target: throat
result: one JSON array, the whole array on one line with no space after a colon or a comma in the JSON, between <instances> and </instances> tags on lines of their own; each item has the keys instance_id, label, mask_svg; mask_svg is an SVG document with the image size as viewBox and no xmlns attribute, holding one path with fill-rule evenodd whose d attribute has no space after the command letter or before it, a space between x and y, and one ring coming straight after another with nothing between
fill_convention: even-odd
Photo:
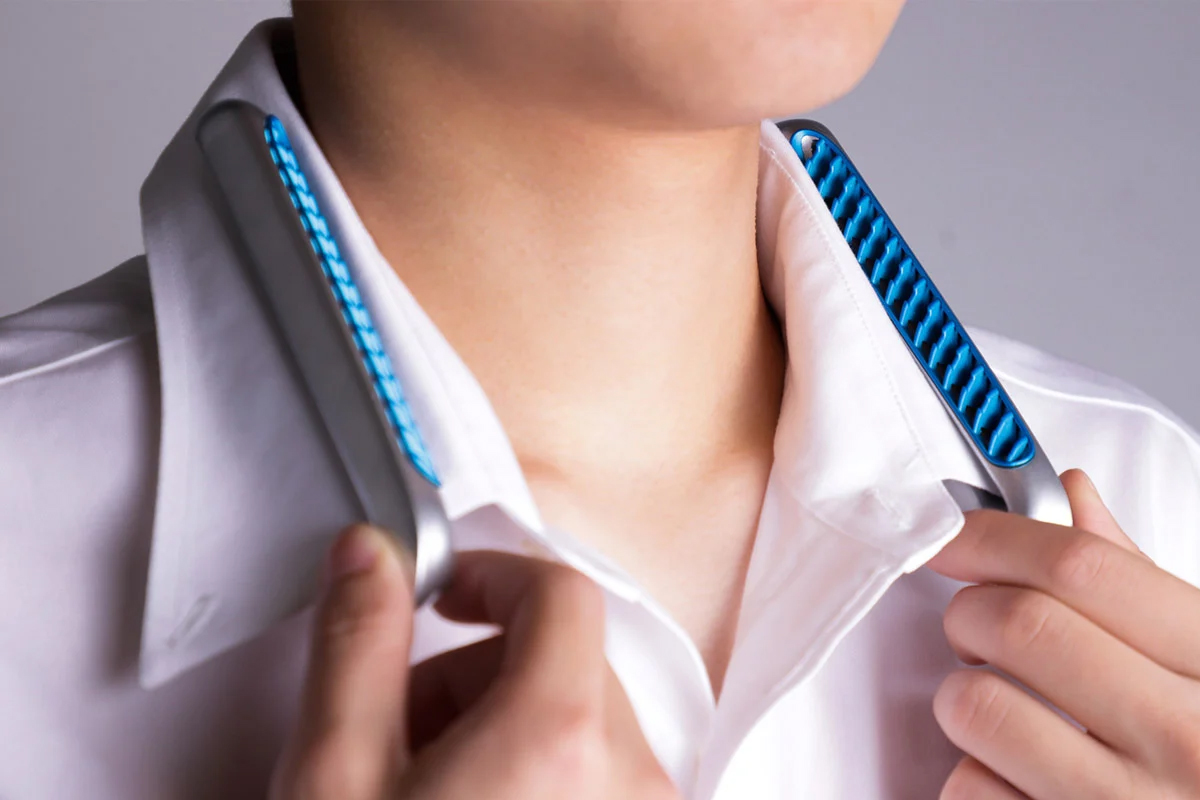
<instances>
[{"instance_id":1,"label":"throat","mask_svg":"<svg viewBox=\"0 0 1200 800\"><path fill-rule=\"evenodd\" d=\"M783 391L786 355L779 329L760 294L741 343L728 350L716 348L684 358L692 369L680 371L668 364L636 373L608 375L589 388L607 399L599 409L586 402L576 419L568 395L545 413L553 423L538 430L518 423L509 432L532 492L546 521L614 560L671 614L693 641L705 663L715 697L719 695L733 647L747 571L773 461L774 437ZM637 389L645 381L658 386L655 392Z\"/></svg>"},{"instance_id":2,"label":"throat","mask_svg":"<svg viewBox=\"0 0 1200 800\"><path fill-rule=\"evenodd\" d=\"M622 564L688 631L704 655L715 686L721 683L733 636L747 564L770 466L786 361L782 340L760 285L756 225L760 145L758 124L706 129L631 127L551 108L513 107L445 70L399 61L375 71L343 47L299 67L309 124L380 251L479 382L501 421L545 518ZM422 55L403 47L392 54L398 59Z\"/></svg>"},{"instance_id":3,"label":"throat","mask_svg":"<svg viewBox=\"0 0 1200 800\"><path fill-rule=\"evenodd\" d=\"M771 465L768 453L749 454L704 479L686 486L666 475L645 481L622 477L580 485L553 472L534 467L526 470L530 485L546 521L597 550L622 567L663 608L688 635L705 664L714 697L719 697L733 650L745 581Z\"/></svg>"}]
</instances>

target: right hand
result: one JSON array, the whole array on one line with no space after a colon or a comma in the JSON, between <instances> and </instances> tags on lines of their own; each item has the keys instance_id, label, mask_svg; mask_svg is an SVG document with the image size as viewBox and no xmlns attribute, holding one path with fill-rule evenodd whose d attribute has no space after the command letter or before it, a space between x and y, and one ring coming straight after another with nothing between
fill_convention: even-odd
<instances>
[{"instance_id":1,"label":"right hand","mask_svg":"<svg viewBox=\"0 0 1200 800\"><path fill-rule=\"evenodd\" d=\"M563 565L496 552L461 552L452 583L437 605L438 612L455 621L500 625L501 635L431 658L410 671L408 662L413 620L412 593L398 555L385 533L361 524L345 531L332 549L326 585L315 615L310 659L299 716L272 781L272 800L430 800L434 798L670 800L678 795L646 743L629 702L604 656L604 599L601 591L586 577Z\"/></svg>"}]
</instances>

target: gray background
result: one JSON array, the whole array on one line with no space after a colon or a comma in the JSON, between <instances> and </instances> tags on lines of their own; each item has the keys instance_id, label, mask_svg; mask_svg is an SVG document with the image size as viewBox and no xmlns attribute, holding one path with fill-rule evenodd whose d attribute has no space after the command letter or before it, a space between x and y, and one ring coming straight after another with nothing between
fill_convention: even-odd
<instances>
[{"instance_id":1,"label":"gray background","mask_svg":"<svg viewBox=\"0 0 1200 800\"><path fill-rule=\"evenodd\" d=\"M1200 383L1192 344L1199 339L1200 185L1200 1L1178 0L1103 2L944 2L913 0L874 71L852 95L815 115L834 129L957 310L966 320L1125 379L1156 396L1193 424L1200 425ZM44 2L0 0L0 314L14 311L89 278L141 250L136 191L155 158L246 30L259 18L287 13L284 2Z\"/></svg>"}]
</instances>

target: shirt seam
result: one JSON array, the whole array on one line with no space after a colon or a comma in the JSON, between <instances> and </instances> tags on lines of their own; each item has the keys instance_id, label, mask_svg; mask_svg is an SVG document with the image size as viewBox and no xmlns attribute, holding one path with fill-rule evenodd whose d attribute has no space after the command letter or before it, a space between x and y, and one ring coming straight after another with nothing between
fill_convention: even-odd
<instances>
[{"instance_id":1,"label":"shirt seam","mask_svg":"<svg viewBox=\"0 0 1200 800\"><path fill-rule=\"evenodd\" d=\"M1151 405L1128 400L1091 396L1042 386L1003 370L992 368L1000 378L1043 395L1073 402L1093 405L1116 409L1138 412L1165 426L1183 440L1193 455L1200 455L1200 444L1191 432L1170 415Z\"/></svg>"},{"instance_id":2,"label":"shirt seam","mask_svg":"<svg viewBox=\"0 0 1200 800\"><path fill-rule=\"evenodd\" d=\"M70 366L96 357L130 342L136 341L153 332L153 328L147 328L137 332L106 341L35 366L28 367L5 375L0 375L0 387L16 384L24 380L55 372Z\"/></svg>"}]
</instances>

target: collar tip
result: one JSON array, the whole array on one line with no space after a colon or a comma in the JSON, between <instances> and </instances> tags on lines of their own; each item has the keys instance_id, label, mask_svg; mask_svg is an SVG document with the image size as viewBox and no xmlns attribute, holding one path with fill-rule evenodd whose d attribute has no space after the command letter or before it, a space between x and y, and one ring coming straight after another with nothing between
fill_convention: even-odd
<instances>
[{"instance_id":1,"label":"collar tip","mask_svg":"<svg viewBox=\"0 0 1200 800\"><path fill-rule=\"evenodd\" d=\"M922 547L909 555L905 560L902 566L902 572L906 574L914 572L922 567L935 556L959 534L965 520L960 510L956 516L956 520L951 523L948 528L944 528L942 533Z\"/></svg>"},{"instance_id":2,"label":"collar tip","mask_svg":"<svg viewBox=\"0 0 1200 800\"><path fill-rule=\"evenodd\" d=\"M138 681L140 686L145 690L153 690L167 683L182 670L179 666L171 663L159 654L146 651L142 651L139 662Z\"/></svg>"}]
</instances>

